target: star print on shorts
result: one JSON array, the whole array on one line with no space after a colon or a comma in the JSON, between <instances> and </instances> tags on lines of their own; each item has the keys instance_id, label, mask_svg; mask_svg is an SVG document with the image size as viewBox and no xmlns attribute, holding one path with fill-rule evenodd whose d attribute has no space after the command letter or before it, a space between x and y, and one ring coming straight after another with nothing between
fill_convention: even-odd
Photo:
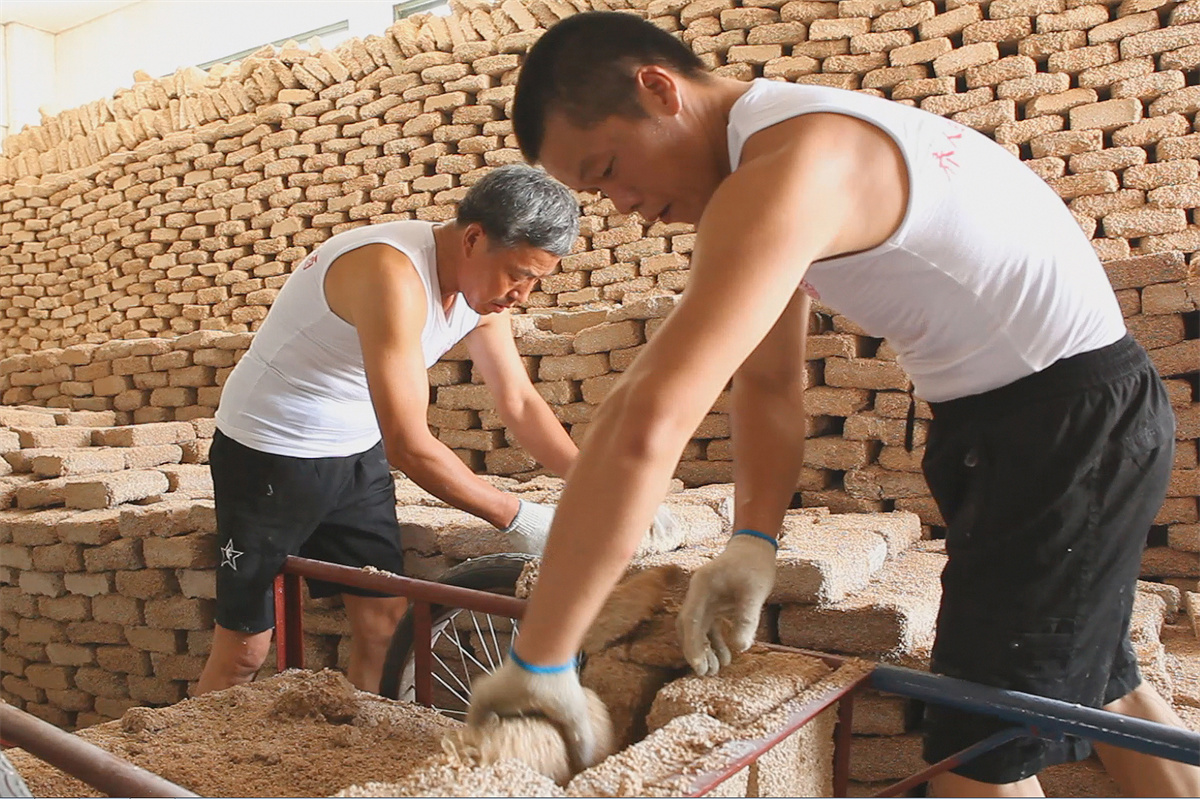
<instances>
[{"instance_id":1,"label":"star print on shorts","mask_svg":"<svg viewBox=\"0 0 1200 799\"><path fill-rule=\"evenodd\" d=\"M230 540L220 550L222 557L221 567L227 566L233 570L237 571L236 559L246 553L234 549L232 545L232 540Z\"/></svg>"}]
</instances>

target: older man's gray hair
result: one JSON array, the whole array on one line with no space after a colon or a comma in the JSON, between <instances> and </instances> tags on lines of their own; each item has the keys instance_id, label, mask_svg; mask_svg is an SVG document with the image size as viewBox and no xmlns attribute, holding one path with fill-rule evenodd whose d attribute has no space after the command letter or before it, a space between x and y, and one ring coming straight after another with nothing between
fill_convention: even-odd
<instances>
[{"instance_id":1,"label":"older man's gray hair","mask_svg":"<svg viewBox=\"0 0 1200 799\"><path fill-rule=\"evenodd\" d=\"M561 257L570 253L578 235L580 209L577 201L566 187L539 169L521 164L511 164L494 169L472 186L458 208L457 221L461 224L479 223L495 246L510 247L526 244Z\"/></svg>"}]
</instances>

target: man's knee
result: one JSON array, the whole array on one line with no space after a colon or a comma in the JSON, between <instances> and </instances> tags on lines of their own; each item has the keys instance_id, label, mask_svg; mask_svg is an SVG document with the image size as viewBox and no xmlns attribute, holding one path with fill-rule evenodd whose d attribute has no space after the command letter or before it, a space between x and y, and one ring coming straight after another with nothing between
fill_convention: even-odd
<instances>
[{"instance_id":1,"label":"man's knee","mask_svg":"<svg viewBox=\"0 0 1200 799\"><path fill-rule=\"evenodd\" d=\"M246 682L253 678L265 661L271 643L272 631L268 630L257 633L242 633L217 626L214 633L213 642L206 668L217 671L236 682Z\"/></svg>"},{"instance_id":2,"label":"man's knee","mask_svg":"<svg viewBox=\"0 0 1200 799\"><path fill-rule=\"evenodd\" d=\"M1142 716L1136 710L1166 702L1150 683L1143 681L1135 688L1129 691L1122 696L1104 705L1102 709L1112 712L1127 715Z\"/></svg>"}]
</instances>

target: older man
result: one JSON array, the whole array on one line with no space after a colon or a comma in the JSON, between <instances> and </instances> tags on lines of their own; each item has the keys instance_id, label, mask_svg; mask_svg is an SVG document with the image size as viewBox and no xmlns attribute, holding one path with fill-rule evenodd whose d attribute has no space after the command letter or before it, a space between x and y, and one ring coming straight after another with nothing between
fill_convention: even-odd
<instances>
[{"instance_id":1,"label":"older man","mask_svg":"<svg viewBox=\"0 0 1200 799\"><path fill-rule=\"evenodd\" d=\"M475 684L471 723L495 713L543 712L566 729L581 765L589 761L589 732L571 659L586 628L625 566L691 432L731 377L737 530L724 551L694 576L679 620L683 652L699 674L714 673L750 643L774 579L776 539L802 465L804 336L811 294L889 342L935 414L924 459L929 485L948 523L943 598L931 668L940 673L1181 726L1170 706L1140 677L1128 632L1142 547L1166 491L1172 460L1174 419L1162 384L1146 354L1127 334L1116 300L1089 242L1054 191L1002 148L974 130L925 112L854 92L765 80L747 83L711 76L680 40L629 14L593 13L574 16L549 29L528 54L516 91L513 126L526 156L575 189L604 191L621 212L698 225L689 283L681 302L602 406L557 511L540 576L510 659L496 674ZM1037 795L1041 768L1087 755L1086 741L1026 740L1011 743L932 780L937 795ZM1125 790L1142 795L1197 795L1200 769L1097 744L1103 762ZM1003 726L993 719L930 706L924 755L934 762Z\"/></svg>"},{"instance_id":2,"label":"older man","mask_svg":"<svg viewBox=\"0 0 1200 799\"><path fill-rule=\"evenodd\" d=\"M435 496L508 532L512 550L540 553L553 515L553 507L522 501L481 479L431 433L426 420L429 392L426 370L461 339L493 395L499 416L531 454L555 474L566 475L577 455L576 447L530 381L514 344L508 310L522 301L573 247L578 231L578 204L569 191L537 169L516 165L495 169L470 188L451 224L405 221L366 226L338 234L321 245L288 278L252 345L224 385L211 455L218 525L217 609L214 642L197 690L202 693L250 681L265 659L273 628L272 580L287 556L294 553L344 564L404 571L390 463ZM404 600L310 580L312 596L342 594L352 631L348 678L361 689L377 690L387 645L405 606ZM660 528L673 523L665 509L655 522Z\"/></svg>"}]
</instances>

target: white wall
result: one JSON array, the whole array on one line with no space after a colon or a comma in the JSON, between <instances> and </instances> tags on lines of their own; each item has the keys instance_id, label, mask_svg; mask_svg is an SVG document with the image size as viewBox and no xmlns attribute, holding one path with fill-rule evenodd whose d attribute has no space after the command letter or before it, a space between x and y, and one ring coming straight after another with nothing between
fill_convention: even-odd
<instances>
[{"instance_id":1,"label":"white wall","mask_svg":"<svg viewBox=\"0 0 1200 799\"><path fill-rule=\"evenodd\" d=\"M8 78L6 35L5 25L0 25L0 142L7 135L9 127L8 98L7 82Z\"/></svg>"},{"instance_id":2,"label":"white wall","mask_svg":"<svg viewBox=\"0 0 1200 799\"><path fill-rule=\"evenodd\" d=\"M0 64L0 124L7 124L9 133L40 123L39 106L53 113L111 95L117 88L131 86L135 69L159 78L181 67L206 63L242 51L347 20L349 30L321 39L329 49L347 38L381 34L392 24L394 0L142 0L53 36L17 23L5 25Z\"/></svg>"},{"instance_id":3,"label":"white wall","mask_svg":"<svg viewBox=\"0 0 1200 799\"><path fill-rule=\"evenodd\" d=\"M4 96L0 98L1 120L8 132L15 132L26 124L38 124L40 120L39 107L52 103L55 98L55 51L53 35L18 23L3 25L3 65L0 69L0 91Z\"/></svg>"}]
</instances>

